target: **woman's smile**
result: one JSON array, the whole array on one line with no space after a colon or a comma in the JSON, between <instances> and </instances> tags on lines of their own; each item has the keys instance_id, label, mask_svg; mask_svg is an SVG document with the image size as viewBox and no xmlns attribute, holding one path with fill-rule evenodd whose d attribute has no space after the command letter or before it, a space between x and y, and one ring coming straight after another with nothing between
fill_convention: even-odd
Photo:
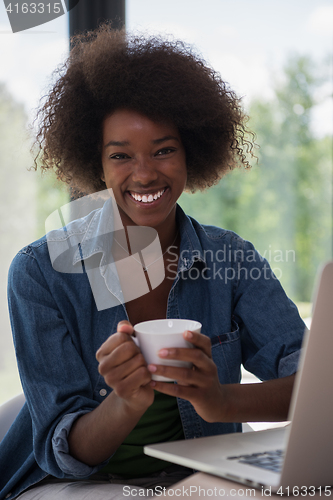
<instances>
[{"instance_id":1,"label":"woman's smile","mask_svg":"<svg viewBox=\"0 0 333 500\"><path fill-rule=\"evenodd\" d=\"M154 193L143 193L129 192L133 199L142 203L147 203L151 204L154 201L159 199L164 193L166 189L167 188L164 188Z\"/></svg>"}]
</instances>

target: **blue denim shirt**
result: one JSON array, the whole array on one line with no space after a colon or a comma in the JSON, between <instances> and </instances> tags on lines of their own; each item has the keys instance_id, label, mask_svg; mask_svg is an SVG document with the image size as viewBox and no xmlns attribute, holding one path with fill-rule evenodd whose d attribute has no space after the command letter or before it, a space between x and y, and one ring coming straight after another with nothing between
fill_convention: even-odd
<instances>
[{"instance_id":1,"label":"blue denim shirt","mask_svg":"<svg viewBox=\"0 0 333 500\"><path fill-rule=\"evenodd\" d=\"M27 402L0 445L0 498L13 498L26 488L42 479L48 474L61 478L84 478L96 472L104 463L97 467L91 467L78 461L69 455L67 437L73 423L79 416L96 408L111 391L99 373L95 353L108 336L116 331L117 323L127 318L126 307L121 303L101 310L97 309L86 272L61 273L54 270L50 261L46 237L19 251L10 268L8 293L11 322L20 375ZM270 268L268 262L259 255L251 244L232 232L213 226L203 226L186 215L177 206L177 217L181 238L180 255L177 272L168 298L167 318L188 318L202 322L202 332L211 339L213 359L218 369L221 384L238 383L241 377L241 365L261 379L266 380L290 375L296 371L304 327L296 307L288 298ZM50 234L54 241L71 239L73 244L89 232L90 238L86 240L83 252L77 254L73 265L82 267L83 256L86 264L90 257L97 254L102 256L101 264L111 242L99 245L91 235L107 221L104 207L70 224L65 232L60 230ZM177 399L185 439L224 433L242 431L239 423L208 423L198 416L191 404L187 400ZM113 300L117 293L112 293L118 286L107 271L107 265L100 265L99 271Z\"/></svg>"}]
</instances>

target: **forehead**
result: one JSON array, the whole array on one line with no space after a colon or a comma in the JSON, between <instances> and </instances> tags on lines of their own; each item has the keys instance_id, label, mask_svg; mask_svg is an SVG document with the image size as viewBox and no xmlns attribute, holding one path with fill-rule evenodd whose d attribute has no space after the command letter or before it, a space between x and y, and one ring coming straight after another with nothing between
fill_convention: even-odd
<instances>
[{"instance_id":1,"label":"forehead","mask_svg":"<svg viewBox=\"0 0 333 500\"><path fill-rule=\"evenodd\" d=\"M131 110L123 109L119 109L106 117L103 123L103 138L104 142L110 139L127 140L133 135L143 136L141 135L151 136L152 140L167 136L174 136L180 140L180 136L177 128L173 123L166 121L155 121L143 114Z\"/></svg>"}]
</instances>

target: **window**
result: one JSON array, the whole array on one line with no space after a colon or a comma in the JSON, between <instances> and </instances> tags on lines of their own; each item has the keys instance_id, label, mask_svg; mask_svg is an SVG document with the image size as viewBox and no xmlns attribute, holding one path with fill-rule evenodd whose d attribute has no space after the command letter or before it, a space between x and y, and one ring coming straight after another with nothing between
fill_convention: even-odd
<instances>
[{"instance_id":1,"label":"window","mask_svg":"<svg viewBox=\"0 0 333 500\"><path fill-rule=\"evenodd\" d=\"M309 317L313 283L318 264L332 256L332 103L331 22L333 6L326 0L315 3L309 0L269 2L262 0L167 0L126 0L127 30L168 33L195 45L205 58L243 99L244 106L251 118L249 126L257 135L259 165L254 162L251 170L234 170L207 193L184 194L179 201L185 211L203 223L214 224L233 230L252 242L269 261L290 297L297 302L304 317ZM44 25L13 34L2 2L0 8L0 36L1 54L0 77L0 170L1 214L0 307L1 328L0 349L0 404L20 391L20 387L7 312L6 287L8 267L18 250L44 233L44 220L58 206L64 203L67 194L55 186L52 178L40 179L39 175L26 170L33 164L29 149L31 140L26 132L26 124L31 121L40 96L48 84L51 73L68 53L68 18L62 16Z\"/></svg>"},{"instance_id":2,"label":"window","mask_svg":"<svg viewBox=\"0 0 333 500\"><path fill-rule=\"evenodd\" d=\"M61 203L60 199L66 195L54 186L54 180L46 176L42 180L39 174L27 170L34 163L29 151L32 133L28 131L27 125L34 118L34 109L48 84L51 74L55 68L64 58L68 50L67 18L62 16L46 24L17 33L12 33L3 2L0 3L0 46L1 54L0 77L0 180L1 236L0 259L0 323L1 327L0 350L0 404L21 391L12 341L8 313L6 293L8 268L12 259L19 250L30 242L35 240L45 232L44 225L45 218Z\"/></svg>"},{"instance_id":3,"label":"window","mask_svg":"<svg viewBox=\"0 0 333 500\"><path fill-rule=\"evenodd\" d=\"M127 28L172 34L196 46L208 63L215 68L243 100L243 104L250 117L249 126L257 135L256 142L261 146L255 153L260 161L249 170L234 170L207 193L183 194L179 204L202 223L213 224L235 231L253 243L263 256L267 258L290 297L297 302L304 317L309 317L311 309L310 303L316 271L320 263L331 258L332 226L332 158L331 154L332 134L332 71L331 46L333 5L325 0L316 3L298 0L290 3L285 0L278 2L234 0L209 0L204 3L198 0L170 0L166 9L162 0L148 1L127 0Z\"/></svg>"}]
</instances>

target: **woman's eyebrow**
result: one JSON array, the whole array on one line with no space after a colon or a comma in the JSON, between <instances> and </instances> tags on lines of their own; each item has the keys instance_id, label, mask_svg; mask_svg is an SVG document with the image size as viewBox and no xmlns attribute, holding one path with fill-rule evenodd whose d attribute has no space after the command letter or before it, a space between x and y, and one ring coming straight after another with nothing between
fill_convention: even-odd
<instances>
[{"instance_id":1,"label":"woman's eyebrow","mask_svg":"<svg viewBox=\"0 0 333 500\"><path fill-rule=\"evenodd\" d=\"M106 148L111 146L122 147L131 145L129 141L115 141L111 140L103 147ZM154 144L159 144L169 140L175 140L179 143L179 139L175 136L169 135L161 138L152 140L151 142Z\"/></svg>"},{"instance_id":2,"label":"woman's eyebrow","mask_svg":"<svg viewBox=\"0 0 333 500\"><path fill-rule=\"evenodd\" d=\"M111 140L103 147L106 148L110 146L116 146L121 147L128 146L130 145L129 141L113 141Z\"/></svg>"}]
</instances>

